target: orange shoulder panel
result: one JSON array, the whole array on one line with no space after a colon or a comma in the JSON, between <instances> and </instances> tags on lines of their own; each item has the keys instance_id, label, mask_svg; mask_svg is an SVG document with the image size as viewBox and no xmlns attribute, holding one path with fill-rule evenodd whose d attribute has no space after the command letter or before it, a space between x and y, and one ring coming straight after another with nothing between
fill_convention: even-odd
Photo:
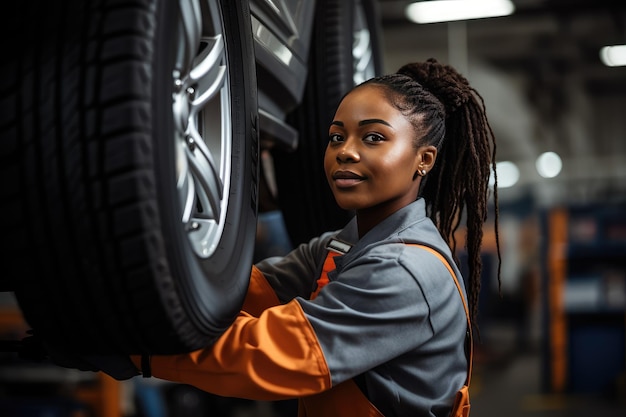
<instances>
[{"instance_id":1,"label":"orange shoulder panel","mask_svg":"<svg viewBox=\"0 0 626 417\"><path fill-rule=\"evenodd\" d=\"M243 305L242 309L255 317L259 317L262 312L266 309L281 304L276 294L263 274L259 269L254 266L253 265L250 277L249 286Z\"/></svg>"}]
</instances>

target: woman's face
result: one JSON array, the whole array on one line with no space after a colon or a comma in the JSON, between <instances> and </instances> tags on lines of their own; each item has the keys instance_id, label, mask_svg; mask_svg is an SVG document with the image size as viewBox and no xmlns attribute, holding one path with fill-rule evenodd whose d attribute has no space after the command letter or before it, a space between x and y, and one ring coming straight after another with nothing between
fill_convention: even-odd
<instances>
[{"instance_id":1,"label":"woman's face","mask_svg":"<svg viewBox=\"0 0 626 417\"><path fill-rule=\"evenodd\" d=\"M356 210L357 215L370 213L380 220L417 199L420 177L415 172L421 169L430 169L434 160L434 154L430 163L424 164L424 150L433 147L414 148L415 129L402 113L389 103L380 86L366 85L357 88L347 95L339 105L329 130L329 142L325 153L324 166L327 178L338 205L347 210Z\"/></svg>"}]
</instances>

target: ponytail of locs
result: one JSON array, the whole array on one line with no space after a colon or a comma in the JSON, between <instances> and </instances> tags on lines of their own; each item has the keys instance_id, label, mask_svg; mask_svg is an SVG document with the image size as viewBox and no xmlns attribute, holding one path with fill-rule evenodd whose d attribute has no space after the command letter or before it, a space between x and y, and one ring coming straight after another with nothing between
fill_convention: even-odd
<instances>
[{"instance_id":1,"label":"ponytail of locs","mask_svg":"<svg viewBox=\"0 0 626 417\"><path fill-rule=\"evenodd\" d=\"M365 82L382 86L390 102L411 121L416 131L416 146L432 145L437 147L438 153L434 167L422 180L420 194L425 200L428 214L456 256L457 242L455 234L465 218L466 231L465 242L469 275L466 279L469 306L473 324L477 324L478 306L482 270L481 249L483 237L483 227L488 215L490 191L489 183L491 171L495 174L495 138L486 116L484 101L477 91L469 85L468 81L451 66L441 64L432 58L425 62L406 64L394 74L378 77ZM493 187L495 233L498 261L497 277L500 281L501 254L499 248L497 178Z\"/></svg>"}]
</instances>

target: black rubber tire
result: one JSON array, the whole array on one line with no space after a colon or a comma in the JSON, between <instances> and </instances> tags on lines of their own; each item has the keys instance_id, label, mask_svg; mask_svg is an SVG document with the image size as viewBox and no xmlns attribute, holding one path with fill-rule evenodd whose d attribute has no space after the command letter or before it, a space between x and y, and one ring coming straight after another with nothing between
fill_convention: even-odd
<instances>
[{"instance_id":1,"label":"black rubber tire","mask_svg":"<svg viewBox=\"0 0 626 417\"><path fill-rule=\"evenodd\" d=\"M309 60L309 71L303 100L300 106L288 116L288 122L299 131L298 148L293 153L276 149L273 153L278 191L278 198L288 232L294 245L305 242L324 232L343 227L352 215L337 206L324 174L323 160L328 138L328 129L340 100L354 85L354 58L352 52L356 8L361 7L371 36L370 41L375 76L382 72L381 33L377 0L320 0L317 5L313 40Z\"/></svg>"},{"instance_id":2,"label":"black rubber tire","mask_svg":"<svg viewBox=\"0 0 626 417\"><path fill-rule=\"evenodd\" d=\"M79 353L179 353L210 345L235 319L246 293L253 253L257 208L258 148L256 86L248 1L219 0L230 82L232 129L231 174L226 221L218 246L210 257L197 256L181 223L182 211L176 186L175 122L172 110L173 64L178 52L174 40L180 20L178 2L167 0L69 0L22 3L1 19L7 31L19 36L23 42L7 46L9 59L1 62L0 143L0 251L3 255L2 290L14 290L24 316L37 335L56 348Z\"/></svg>"}]
</instances>

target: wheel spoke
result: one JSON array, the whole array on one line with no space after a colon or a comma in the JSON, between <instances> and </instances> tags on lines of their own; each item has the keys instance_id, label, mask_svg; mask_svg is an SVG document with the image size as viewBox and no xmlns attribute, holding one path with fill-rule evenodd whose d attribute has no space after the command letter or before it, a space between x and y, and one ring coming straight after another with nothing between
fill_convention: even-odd
<instances>
[{"instance_id":1,"label":"wheel spoke","mask_svg":"<svg viewBox=\"0 0 626 417\"><path fill-rule=\"evenodd\" d=\"M181 43L183 47L179 53L182 53L181 62L190 66L195 56L200 45L202 26L200 4L196 1L180 0L179 4L181 15L182 24L181 29L183 40ZM184 66L178 70L182 73L187 73L190 69Z\"/></svg>"},{"instance_id":2,"label":"wheel spoke","mask_svg":"<svg viewBox=\"0 0 626 417\"><path fill-rule=\"evenodd\" d=\"M183 211L182 220L183 224L187 225L190 223L196 202L196 195L195 184L192 175L187 170L183 175L183 179L186 191L185 193L181 193L183 201Z\"/></svg>"},{"instance_id":3,"label":"wheel spoke","mask_svg":"<svg viewBox=\"0 0 626 417\"><path fill-rule=\"evenodd\" d=\"M207 74L220 65L224 57L224 44L222 35L218 35L213 37L204 37L201 41L207 45L195 60L197 64L190 70L189 77L192 83L198 82L207 76Z\"/></svg>"},{"instance_id":4,"label":"wheel spoke","mask_svg":"<svg viewBox=\"0 0 626 417\"><path fill-rule=\"evenodd\" d=\"M363 56L368 53L368 49L370 49L370 32L366 29L362 29L354 32L354 36L353 43L353 57L357 58L357 59Z\"/></svg>"},{"instance_id":5,"label":"wheel spoke","mask_svg":"<svg viewBox=\"0 0 626 417\"><path fill-rule=\"evenodd\" d=\"M226 71L226 67L222 65L224 52L224 46L221 35L211 39L212 46L205 48L206 53L199 62L192 70L188 79L196 84L195 97L191 104L191 112L194 114L203 109L207 102L214 98L219 92L224 85Z\"/></svg>"},{"instance_id":6,"label":"wheel spoke","mask_svg":"<svg viewBox=\"0 0 626 417\"><path fill-rule=\"evenodd\" d=\"M213 162L211 154L207 151L202 149L202 141L198 141L193 152L189 147L185 149L190 168L196 187L196 194L203 194L209 203L211 212L210 217L216 220L220 219L221 210L220 205L223 193L222 189L223 185Z\"/></svg>"}]
</instances>

